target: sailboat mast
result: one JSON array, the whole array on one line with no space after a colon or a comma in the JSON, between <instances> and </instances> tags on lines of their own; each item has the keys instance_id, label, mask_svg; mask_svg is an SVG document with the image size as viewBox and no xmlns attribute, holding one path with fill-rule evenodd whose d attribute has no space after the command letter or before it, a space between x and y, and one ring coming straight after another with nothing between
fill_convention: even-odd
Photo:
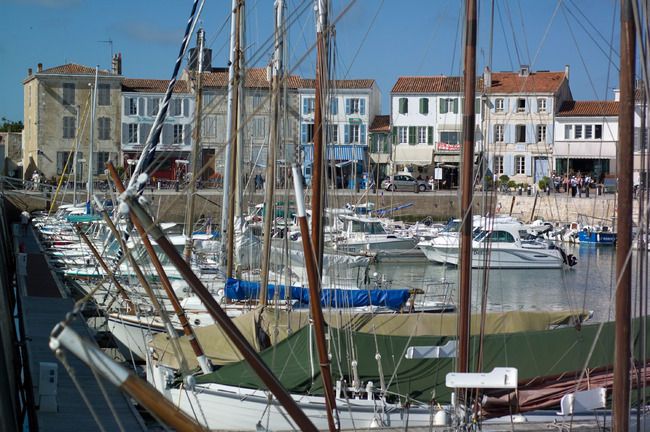
<instances>
[{"instance_id":1,"label":"sailboat mast","mask_svg":"<svg viewBox=\"0 0 650 432\"><path fill-rule=\"evenodd\" d=\"M188 205L185 222L185 235L184 258L189 264L191 259L193 225L194 225L196 185L199 172L200 148L202 113L202 106L203 92L202 85L203 63L203 55L205 39L205 33L202 28L197 31L198 71L195 75L196 79L196 100L195 119L194 136L191 157L192 174L189 186Z\"/></svg>"},{"instance_id":2,"label":"sailboat mast","mask_svg":"<svg viewBox=\"0 0 650 432\"><path fill-rule=\"evenodd\" d=\"M636 36L632 2L628 0L621 0L620 82L619 141L617 156L618 194L617 242L616 249L616 278L617 282L615 311L616 315L614 373L613 396L613 430L629 430L631 338L631 261L628 256L632 246L633 181L631 175L623 174L633 172L634 125Z\"/></svg>"},{"instance_id":3,"label":"sailboat mast","mask_svg":"<svg viewBox=\"0 0 650 432\"><path fill-rule=\"evenodd\" d=\"M270 136L266 167L265 196L264 201L266 205L264 219L263 253L262 260L260 294L260 305L267 305L268 269L270 255L272 235L271 230L275 212L274 192L275 184L275 170L277 150L277 144L279 136L280 110L280 84L283 73L283 45L284 25L283 21L284 7L284 0L277 0L275 6L275 47L274 56L271 66L271 95Z\"/></svg>"},{"instance_id":4,"label":"sailboat mast","mask_svg":"<svg viewBox=\"0 0 650 432\"><path fill-rule=\"evenodd\" d=\"M476 67L476 47L477 17L476 0L466 0L465 12L466 12L464 65L464 96L462 128L463 134L461 192L461 235L459 263L459 306L458 339L459 339L457 372L468 372L469 360L469 340L471 297L472 241L472 218L474 140L475 130L475 105Z\"/></svg>"},{"instance_id":5,"label":"sailboat mast","mask_svg":"<svg viewBox=\"0 0 650 432\"><path fill-rule=\"evenodd\" d=\"M239 31L241 14L244 0L233 0L233 8L231 22L231 45L228 92L227 133L228 141L226 149L226 156L223 182L222 229L226 243L226 261L227 269L226 274L229 279L233 274L234 228L233 219L234 219L235 183L237 176L236 172L237 146L237 114L239 97L238 93L239 85L240 48Z\"/></svg>"},{"instance_id":6,"label":"sailboat mast","mask_svg":"<svg viewBox=\"0 0 650 432\"><path fill-rule=\"evenodd\" d=\"M93 94L92 98L91 115L90 137L89 142L89 153L87 157L88 175L87 198L86 204L88 213L90 213L90 209L93 192L93 163L94 141L95 119L98 77L98 66L96 66L94 84L92 90Z\"/></svg>"},{"instance_id":7,"label":"sailboat mast","mask_svg":"<svg viewBox=\"0 0 650 432\"><path fill-rule=\"evenodd\" d=\"M316 0L317 12L316 24L317 30L317 57L315 81L315 104L313 134L313 166L312 189L312 236L311 236L316 257L316 263L320 273L322 269L322 263L323 247L322 242L323 184L323 155L324 151L322 117L322 89L323 83L326 78L326 63L327 17L328 8L327 0Z\"/></svg>"}]
</instances>

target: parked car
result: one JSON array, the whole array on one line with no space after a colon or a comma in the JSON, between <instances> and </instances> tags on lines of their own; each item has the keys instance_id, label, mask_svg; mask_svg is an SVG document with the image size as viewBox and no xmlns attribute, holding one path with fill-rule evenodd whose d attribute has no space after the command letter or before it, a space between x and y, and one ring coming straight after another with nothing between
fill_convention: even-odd
<instances>
[{"instance_id":1,"label":"parked car","mask_svg":"<svg viewBox=\"0 0 650 432\"><path fill-rule=\"evenodd\" d=\"M617 191L617 181L616 177L605 177L601 186L602 193L616 193Z\"/></svg>"},{"instance_id":2,"label":"parked car","mask_svg":"<svg viewBox=\"0 0 650 432\"><path fill-rule=\"evenodd\" d=\"M407 191L409 192L417 190L421 192L432 190L431 184L430 184L425 180L418 180L407 174L398 174L389 176L382 181L381 187L388 191Z\"/></svg>"}]
</instances>

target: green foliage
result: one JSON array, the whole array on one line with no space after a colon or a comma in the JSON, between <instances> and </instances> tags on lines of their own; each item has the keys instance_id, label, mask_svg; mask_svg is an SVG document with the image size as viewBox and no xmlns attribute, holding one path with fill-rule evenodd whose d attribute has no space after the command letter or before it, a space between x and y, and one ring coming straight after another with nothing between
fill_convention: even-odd
<instances>
[{"instance_id":1,"label":"green foliage","mask_svg":"<svg viewBox=\"0 0 650 432\"><path fill-rule=\"evenodd\" d=\"M517 184L515 180L510 180L506 183L508 184L508 188L513 189L517 187Z\"/></svg>"},{"instance_id":2,"label":"green foliage","mask_svg":"<svg viewBox=\"0 0 650 432\"><path fill-rule=\"evenodd\" d=\"M508 175L507 175L504 174L499 177L499 182L502 184L509 184L510 179Z\"/></svg>"},{"instance_id":3,"label":"green foliage","mask_svg":"<svg viewBox=\"0 0 650 432\"><path fill-rule=\"evenodd\" d=\"M0 128L0 132L20 132L22 131L24 127L22 121L12 121L2 116L1 121Z\"/></svg>"},{"instance_id":4,"label":"green foliage","mask_svg":"<svg viewBox=\"0 0 650 432\"><path fill-rule=\"evenodd\" d=\"M543 178L538 181L538 186L540 190L544 190L548 187L550 186L551 180L548 176L544 176Z\"/></svg>"}]
</instances>

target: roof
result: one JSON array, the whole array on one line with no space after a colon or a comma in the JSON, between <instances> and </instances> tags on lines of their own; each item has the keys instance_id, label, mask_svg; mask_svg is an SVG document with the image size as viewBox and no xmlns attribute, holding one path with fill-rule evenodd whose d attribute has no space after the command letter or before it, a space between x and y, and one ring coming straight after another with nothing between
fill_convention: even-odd
<instances>
[{"instance_id":1,"label":"roof","mask_svg":"<svg viewBox=\"0 0 650 432\"><path fill-rule=\"evenodd\" d=\"M167 89L169 81L168 80L154 79L125 78L122 82L122 90L125 92L142 92L165 93ZM189 93L188 85L187 81L181 80L176 82L173 91L176 93Z\"/></svg>"},{"instance_id":2,"label":"roof","mask_svg":"<svg viewBox=\"0 0 650 432\"><path fill-rule=\"evenodd\" d=\"M333 80L329 81L329 85L331 89L369 89L373 87L375 80L373 79L351 79L349 80ZM309 88L307 89L315 88L315 79L301 79L301 83L300 88Z\"/></svg>"},{"instance_id":3,"label":"roof","mask_svg":"<svg viewBox=\"0 0 650 432\"><path fill-rule=\"evenodd\" d=\"M436 76L414 76L410 77L399 77L391 91L393 93L458 93L461 91L462 77Z\"/></svg>"},{"instance_id":4,"label":"roof","mask_svg":"<svg viewBox=\"0 0 650 432\"><path fill-rule=\"evenodd\" d=\"M376 115L369 129L369 132L390 132L390 115Z\"/></svg>"},{"instance_id":5,"label":"roof","mask_svg":"<svg viewBox=\"0 0 650 432\"><path fill-rule=\"evenodd\" d=\"M65 74L88 75L95 75L95 68L82 65L74 63L69 63L67 64L61 65L49 68L36 73L41 74ZM98 74L101 75L110 75L109 71L101 69L99 69Z\"/></svg>"},{"instance_id":6,"label":"roof","mask_svg":"<svg viewBox=\"0 0 650 432\"><path fill-rule=\"evenodd\" d=\"M270 84L267 78L267 68L251 68L246 70L244 85L247 88L269 88ZM226 88L228 84L228 71L224 70L220 70L216 71L203 73L203 87L209 87ZM300 77L291 74L287 79L287 84L289 88L299 88L301 81Z\"/></svg>"},{"instance_id":7,"label":"roof","mask_svg":"<svg viewBox=\"0 0 650 432\"><path fill-rule=\"evenodd\" d=\"M590 116L617 116L619 113L619 102L615 101L565 101L556 115L559 117Z\"/></svg>"},{"instance_id":8,"label":"roof","mask_svg":"<svg viewBox=\"0 0 650 432\"><path fill-rule=\"evenodd\" d=\"M517 72L492 72L491 77L491 85L487 93L554 93L558 91L566 79L565 71L560 72L530 72L528 76L522 76Z\"/></svg>"}]
</instances>

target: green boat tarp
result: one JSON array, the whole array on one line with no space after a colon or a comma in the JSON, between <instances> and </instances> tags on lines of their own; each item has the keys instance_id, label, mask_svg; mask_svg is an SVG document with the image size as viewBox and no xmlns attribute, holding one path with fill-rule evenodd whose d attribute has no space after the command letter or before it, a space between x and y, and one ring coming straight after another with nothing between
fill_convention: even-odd
<instances>
[{"instance_id":1,"label":"green boat tarp","mask_svg":"<svg viewBox=\"0 0 650 432\"><path fill-rule=\"evenodd\" d=\"M381 355L381 362L388 391L425 403L434 400L439 403L450 403L450 390L445 385L446 374L454 370L455 359L406 359L404 353L409 346L442 345L453 338L446 336L421 336L413 337L381 335L348 331L329 327L327 331L329 348L332 354L331 371L334 380L345 379L348 384L352 382L353 373L349 364L356 359L358 374L364 385L370 380L379 388L377 353ZM613 364L614 322L601 324L597 323L575 327L565 327L551 330L496 334L484 336L483 371L489 371L496 367L514 367L518 369L520 381L531 378L562 374L566 377L574 376L577 380L584 368L608 367ZM318 357L314 347L310 353L310 327L303 327L289 337L260 353L264 361L290 392L322 395L322 383L319 372ZM197 383L215 382L228 385L252 388L266 388L248 364L243 361L222 367L213 373L197 377ZM471 339L470 365L474 365L479 339L474 335ZM639 340L639 320L633 322L634 354ZM646 340L650 332L646 327Z\"/></svg>"}]
</instances>

